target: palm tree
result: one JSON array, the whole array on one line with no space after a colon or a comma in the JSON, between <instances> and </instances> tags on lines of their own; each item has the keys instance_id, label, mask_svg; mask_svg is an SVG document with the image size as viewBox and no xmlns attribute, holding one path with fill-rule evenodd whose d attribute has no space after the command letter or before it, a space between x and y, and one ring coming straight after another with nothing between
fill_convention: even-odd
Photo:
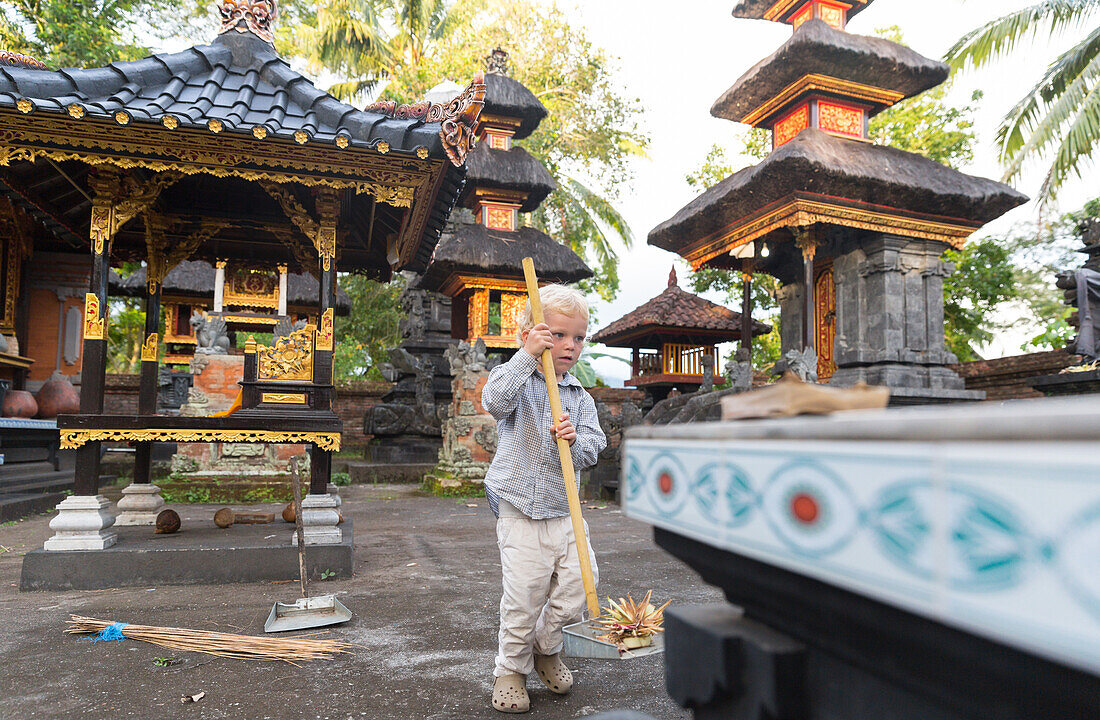
<instances>
[{"instance_id":1,"label":"palm tree","mask_svg":"<svg viewBox=\"0 0 1100 720\"><path fill-rule=\"evenodd\" d=\"M1087 29L1085 38L1051 62L1042 78L1002 119L996 138L1000 160L1006 168L1005 181L1018 177L1025 162L1047 156L1053 149L1053 161L1048 169L1039 194L1040 203L1047 204L1072 174L1080 178L1082 168L1100 137L1100 25L1090 26L1090 21L1100 9L1100 0L1046 0L991 21L963 36L947 53L945 58L956 70L969 66L979 68L1014 51L1023 41L1036 39L1044 30L1051 35L1081 29Z\"/></svg>"}]
</instances>

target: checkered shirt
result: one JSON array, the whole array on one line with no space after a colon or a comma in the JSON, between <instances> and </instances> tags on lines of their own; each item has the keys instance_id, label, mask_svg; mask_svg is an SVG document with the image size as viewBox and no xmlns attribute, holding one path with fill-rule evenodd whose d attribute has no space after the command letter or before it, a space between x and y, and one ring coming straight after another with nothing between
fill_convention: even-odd
<instances>
[{"instance_id":1,"label":"checkered shirt","mask_svg":"<svg viewBox=\"0 0 1100 720\"><path fill-rule=\"evenodd\" d=\"M484 481L488 502L495 515L499 515L498 502L503 498L525 515L536 520L569 515L560 459L552 429L552 413L541 364L522 347L511 359L492 370L482 392L481 405L497 419L497 449ZM558 385L563 411L567 412L578 436L570 449L575 471L592 466L608 442L600 427L594 401L576 378L568 372Z\"/></svg>"}]
</instances>

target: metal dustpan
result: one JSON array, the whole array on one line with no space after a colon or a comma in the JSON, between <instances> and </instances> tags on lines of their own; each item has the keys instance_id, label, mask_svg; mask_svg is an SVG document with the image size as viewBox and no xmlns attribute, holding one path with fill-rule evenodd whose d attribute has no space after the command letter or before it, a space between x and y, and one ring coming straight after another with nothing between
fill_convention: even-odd
<instances>
[{"instance_id":1,"label":"metal dustpan","mask_svg":"<svg viewBox=\"0 0 1100 720\"><path fill-rule=\"evenodd\" d=\"M301 492L297 458L292 458L292 479L298 552L300 583L303 597L292 603L275 602L264 626L265 633L279 632L332 625L346 622L352 618L352 613L332 594L313 597L309 596L304 550L305 546L302 522Z\"/></svg>"},{"instance_id":2,"label":"metal dustpan","mask_svg":"<svg viewBox=\"0 0 1100 720\"><path fill-rule=\"evenodd\" d=\"M593 621L587 620L563 627L564 655L568 657L602 659L629 659L664 653L664 633L655 634L651 645L634 649L621 650L614 644L598 638L602 631L592 626Z\"/></svg>"}]
</instances>

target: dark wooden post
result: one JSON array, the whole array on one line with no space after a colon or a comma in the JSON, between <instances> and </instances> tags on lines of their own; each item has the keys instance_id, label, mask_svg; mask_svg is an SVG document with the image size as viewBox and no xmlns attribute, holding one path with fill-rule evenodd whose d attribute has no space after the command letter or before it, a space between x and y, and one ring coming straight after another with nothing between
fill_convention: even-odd
<instances>
[{"instance_id":1,"label":"dark wooden post","mask_svg":"<svg viewBox=\"0 0 1100 720\"><path fill-rule=\"evenodd\" d=\"M752 337L753 324L751 315L752 311L752 275L754 267L752 259L745 259L743 263L741 276L742 280L742 289L740 347L751 355Z\"/></svg>"},{"instance_id":2,"label":"dark wooden post","mask_svg":"<svg viewBox=\"0 0 1100 720\"><path fill-rule=\"evenodd\" d=\"M334 188L321 188L317 194L318 233L317 244L320 266L319 299L319 323L315 345L314 384L323 386L318 391L319 402L313 409L331 411L333 390L332 386L334 343L333 331L336 284L336 263L337 223L340 207L339 199ZM331 473L331 453L312 445L310 494L327 494Z\"/></svg>"},{"instance_id":3,"label":"dark wooden post","mask_svg":"<svg viewBox=\"0 0 1100 720\"><path fill-rule=\"evenodd\" d=\"M159 363L158 359L160 311L161 307L161 282L151 278L147 284L147 294L145 304L144 340L141 350L141 357L138 408L138 415L155 415L159 385ZM138 484L151 483L151 442L136 443L133 483Z\"/></svg>"},{"instance_id":4,"label":"dark wooden post","mask_svg":"<svg viewBox=\"0 0 1100 720\"><path fill-rule=\"evenodd\" d=\"M83 326L84 334L81 376L80 415L98 415L103 414L107 341L108 276L110 267L110 244L117 226L115 207L121 185L116 171L94 170L89 176L89 183L94 194L91 213L89 234L92 256L90 291L86 294ZM92 441L80 446L76 451L75 495L98 495L98 480L100 464L100 441Z\"/></svg>"},{"instance_id":5,"label":"dark wooden post","mask_svg":"<svg viewBox=\"0 0 1100 720\"><path fill-rule=\"evenodd\" d=\"M795 229L796 244L801 249L804 262L804 299L803 320L804 348L815 349L816 324L815 320L816 306L814 294L814 259L817 245L812 226Z\"/></svg>"}]
</instances>

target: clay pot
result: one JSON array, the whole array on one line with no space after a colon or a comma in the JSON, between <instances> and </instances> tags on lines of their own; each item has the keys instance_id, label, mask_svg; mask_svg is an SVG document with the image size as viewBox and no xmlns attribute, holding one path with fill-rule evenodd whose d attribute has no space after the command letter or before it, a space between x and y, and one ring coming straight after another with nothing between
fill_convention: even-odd
<instances>
[{"instance_id":1,"label":"clay pot","mask_svg":"<svg viewBox=\"0 0 1100 720\"><path fill-rule=\"evenodd\" d=\"M79 412L80 402L79 393L67 378L55 378L47 381L37 393L38 417L46 419L51 419L61 414L74 414Z\"/></svg>"},{"instance_id":2,"label":"clay pot","mask_svg":"<svg viewBox=\"0 0 1100 720\"><path fill-rule=\"evenodd\" d=\"M166 509L160 512L157 517L155 523L155 534L171 534L177 532L181 526L181 520L178 514L174 510Z\"/></svg>"},{"instance_id":3,"label":"clay pot","mask_svg":"<svg viewBox=\"0 0 1100 720\"><path fill-rule=\"evenodd\" d=\"M34 417L38 410L38 405L34 397L30 392L23 390L10 390L6 395L4 399L2 408L0 411L4 417L17 418L29 418Z\"/></svg>"}]
</instances>

